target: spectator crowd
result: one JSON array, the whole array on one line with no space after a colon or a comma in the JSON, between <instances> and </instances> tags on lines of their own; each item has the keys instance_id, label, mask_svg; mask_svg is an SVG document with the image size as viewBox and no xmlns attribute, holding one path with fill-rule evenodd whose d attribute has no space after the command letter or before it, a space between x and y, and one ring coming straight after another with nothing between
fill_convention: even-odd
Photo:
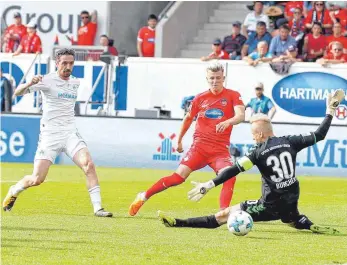
<instances>
[{"instance_id":1,"label":"spectator crowd","mask_svg":"<svg viewBox=\"0 0 347 265\"><path fill-rule=\"evenodd\" d=\"M231 34L222 38L213 39L211 53L201 58L204 61L215 59L244 60L254 67L260 62L295 62L299 61L310 62L316 62L326 65L330 63L347 63L347 2L339 1L334 2L316 1L255 1L248 8L252 11L247 14L243 22L234 21L231 26ZM11 53L16 56L22 53L42 53L42 45L40 37L37 33L37 26L34 22L30 22L26 25L22 24L21 14L17 12L14 16L14 23L6 29L1 41L1 51ZM65 35L72 45L89 46L94 45L97 29L97 12L81 11L80 16L82 23L78 30L77 41L71 36ZM147 25L140 29L137 36L137 52L139 57L155 57L155 39L156 27L158 19L156 15L152 14L148 16ZM118 52L113 44L113 40L104 34L99 37L99 45L104 47L106 53L117 56ZM95 55L92 59L96 59Z\"/></svg>"},{"instance_id":2,"label":"spectator crowd","mask_svg":"<svg viewBox=\"0 0 347 265\"><path fill-rule=\"evenodd\" d=\"M22 22L22 17L20 13L16 12L13 17L14 23L8 26L5 30L2 36L1 41L0 51L6 53L13 53L13 56L17 56L23 53L42 53L42 42L40 37L37 33L37 24L31 20L28 24L24 25ZM71 45L86 46L93 46L95 41L97 29L97 14L96 10L90 13L84 10L80 13L81 25L78 29L77 34L77 40L74 40L73 36L65 36ZM102 34L99 38L99 45L103 47L105 52L111 55L117 56L118 52L114 46L114 41L105 34ZM56 36L54 44L59 44L58 36ZM100 59L99 55L96 59Z\"/></svg>"},{"instance_id":3,"label":"spectator crowd","mask_svg":"<svg viewBox=\"0 0 347 265\"><path fill-rule=\"evenodd\" d=\"M330 64L347 63L347 2L339 1L334 2L318 1L254 1L252 5L247 7L252 11L245 18L243 24L238 21L233 21L231 29L231 35L224 37L223 41L219 38L215 39L212 44L212 52L207 56L200 58L204 61L214 59L245 60L249 65L256 66L260 62L317 62L324 66Z\"/></svg>"}]
</instances>

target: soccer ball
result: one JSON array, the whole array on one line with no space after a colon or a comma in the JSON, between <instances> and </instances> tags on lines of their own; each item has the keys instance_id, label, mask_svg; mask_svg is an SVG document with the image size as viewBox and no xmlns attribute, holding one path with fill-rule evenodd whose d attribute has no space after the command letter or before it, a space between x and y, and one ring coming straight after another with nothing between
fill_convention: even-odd
<instances>
[{"instance_id":1,"label":"soccer ball","mask_svg":"<svg viewBox=\"0 0 347 265\"><path fill-rule=\"evenodd\" d=\"M247 212L239 210L241 211L232 212L229 216L227 222L227 226L229 231L238 236L243 236L249 233L251 230L253 226L253 219Z\"/></svg>"}]
</instances>

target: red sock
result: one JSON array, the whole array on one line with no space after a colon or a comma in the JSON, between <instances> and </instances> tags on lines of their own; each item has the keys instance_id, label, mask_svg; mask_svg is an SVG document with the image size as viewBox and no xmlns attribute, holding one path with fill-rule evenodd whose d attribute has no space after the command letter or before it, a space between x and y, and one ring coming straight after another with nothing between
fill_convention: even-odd
<instances>
[{"instance_id":1,"label":"red sock","mask_svg":"<svg viewBox=\"0 0 347 265\"><path fill-rule=\"evenodd\" d=\"M173 173L171 176L163 177L150 188L147 190L145 195L146 199L148 199L155 194L160 192L170 187L178 185L184 182L186 180L178 174L177 173Z\"/></svg>"},{"instance_id":2,"label":"red sock","mask_svg":"<svg viewBox=\"0 0 347 265\"><path fill-rule=\"evenodd\" d=\"M232 199L234 188L234 186L236 179L234 176L233 178L228 180L229 181L224 182L220 195L220 209L224 209L230 206L230 203Z\"/></svg>"}]
</instances>

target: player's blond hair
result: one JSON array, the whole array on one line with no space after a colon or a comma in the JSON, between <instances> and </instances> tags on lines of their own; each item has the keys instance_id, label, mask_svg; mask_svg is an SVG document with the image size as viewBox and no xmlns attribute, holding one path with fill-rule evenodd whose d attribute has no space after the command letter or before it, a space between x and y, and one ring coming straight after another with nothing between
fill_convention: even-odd
<instances>
[{"instance_id":1,"label":"player's blond hair","mask_svg":"<svg viewBox=\"0 0 347 265\"><path fill-rule=\"evenodd\" d=\"M207 67L206 71L217 72L221 71L224 72L224 66L220 63L218 62L214 62L212 63Z\"/></svg>"},{"instance_id":2,"label":"player's blond hair","mask_svg":"<svg viewBox=\"0 0 347 265\"><path fill-rule=\"evenodd\" d=\"M272 132L273 130L271 120L268 116L262 113L257 113L251 117L250 122L251 124L255 124L252 126L256 126L256 129L262 132Z\"/></svg>"}]
</instances>

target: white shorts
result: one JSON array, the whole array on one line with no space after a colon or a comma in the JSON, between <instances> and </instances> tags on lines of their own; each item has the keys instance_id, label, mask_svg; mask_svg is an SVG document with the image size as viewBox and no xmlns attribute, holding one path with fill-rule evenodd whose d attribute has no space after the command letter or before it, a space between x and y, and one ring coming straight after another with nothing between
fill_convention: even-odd
<instances>
[{"instance_id":1,"label":"white shorts","mask_svg":"<svg viewBox=\"0 0 347 265\"><path fill-rule=\"evenodd\" d=\"M80 135L76 129L72 131L62 131L58 132L46 131L41 131L39 138L38 147L35 156L35 160L48 160L53 163L58 155L62 152L64 152L72 159L77 152L83 148L87 147L87 146L83 139Z\"/></svg>"}]
</instances>

